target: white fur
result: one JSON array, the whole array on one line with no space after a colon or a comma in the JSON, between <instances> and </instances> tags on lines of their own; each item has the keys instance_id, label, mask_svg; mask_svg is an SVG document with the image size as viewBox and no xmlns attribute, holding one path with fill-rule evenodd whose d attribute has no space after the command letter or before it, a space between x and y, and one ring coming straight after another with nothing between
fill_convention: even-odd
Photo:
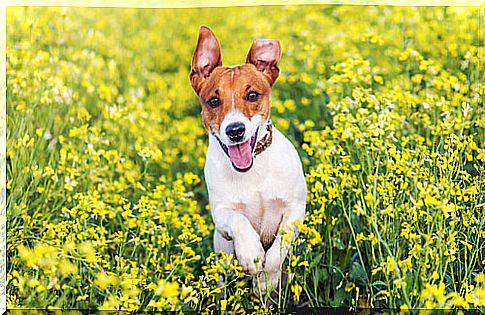
<instances>
[{"instance_id":1,"label":"white fur","mask_svg":"<svg viewBox=\"0 0 485 315\"><path fill-rule=\"evenodd\" d=\"M261 124L262 119L260 115L256 115L250 119L245 116L237 110L231 110L222 121L218 135L221 140L224 144L229 145L234 144L228 137L225 131L228 125L235 122L240 122L244 124L246 132L243 139L238 143L242 143L250 139L255 133L257 129ZM258 138L261 138L263 131L264 127L259 130Z\"/></svg>"},{"instance_id":2,"label":"white fur","mask_svg":"<svg viewBox=\"0 0 485 315\"><path fill-rule=\"evenodd\" d=\"M230 254L235 253L240 265L253 276L258 275L260 271L264 271L263 276L259 277L262 291L266 292L267 285L276 289L280 276L280 268L281 258L286 257L288 246L281 246L280 229L287 227L295 229L293 223L297 220L303 221L305 210L307 189L301 163L297 151L288 139L273 126L273 140L271 145L254 159L253 167L245 173L237 172L213 135L209 135L209 144L204 172L208 188L211 211L215 225L214 246L216 251L222 250ZM223 142L229 143L225 137L224 127L235 119L242 119L248 131L246 137L252 136L258 126L260 131L258 139L262 138L266 131L266 125L259 116L250 120L239 113L233 111L223 122L220 135ZM266 253L261 243L272 237L276 239ZM255 265L254 260L259 257L259 262Z\"/></svg>"}]
</instances>

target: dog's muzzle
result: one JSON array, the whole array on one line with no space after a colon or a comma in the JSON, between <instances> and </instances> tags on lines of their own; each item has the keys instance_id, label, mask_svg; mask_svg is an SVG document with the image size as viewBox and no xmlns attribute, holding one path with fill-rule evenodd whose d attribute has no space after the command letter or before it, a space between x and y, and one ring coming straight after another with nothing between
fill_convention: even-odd
<instances>
[{"instance_id":1,"label":"dog's muzzle","mask_svg":"<svg viewBox=\"0 0 485 315\"><path fill-rule=\"evenodd\" d=\"M245 172L252 168L254 157L254 151L256 143L259 127L258 127L255 133L251 138L244 142L231 145L225 145L220 139L217 135L214 135L218 141L221 147L228 157L229 158L234 169L239 172ZM243 128L236 123L229 125L226 129L226 133L231 141L237 142L237 140L241 141L244 137L245 127L241 122Z\"/></svg>"}]
</instances>

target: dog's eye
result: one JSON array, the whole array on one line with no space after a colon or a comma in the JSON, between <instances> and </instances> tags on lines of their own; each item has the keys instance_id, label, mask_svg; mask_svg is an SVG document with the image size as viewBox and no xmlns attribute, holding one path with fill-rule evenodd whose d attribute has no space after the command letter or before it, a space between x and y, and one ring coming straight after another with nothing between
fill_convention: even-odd
<instances>
[{"instance_id":1,"label":"dog's eye","mask_svg":"<svg viewBox=\"0 0 485 315\"><path fill-rule=\"evenodd\" d=\"M246 99L247 101L254 102L258 100L260 94L254 91L252 91L247 94Z\"/></svg>"},{"instance_id":2,"label":"dog's eye","mask_svg":"<svg viewBox=\"0 0 485 315\"><path fill-rule=\"evenodd\" d=\"M215 97L210 98L207 102L207 103L210 107L215 108L219 106L220 105L220 101L219 98Z\"/></svg>"}]
</instances>

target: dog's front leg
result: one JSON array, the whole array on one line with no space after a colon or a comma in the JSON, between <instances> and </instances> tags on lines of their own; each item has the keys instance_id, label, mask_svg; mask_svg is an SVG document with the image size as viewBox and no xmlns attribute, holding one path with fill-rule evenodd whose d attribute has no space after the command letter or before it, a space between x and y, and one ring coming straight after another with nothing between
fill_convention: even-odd
<instances>
[{"instance_id":1,"label":"dog's front leg","mask_svg":"<svg viewBox=\"0 0 485 315\"><path fill-rule=\"evenodd\" d=\"M294 208L289 208L290 210L284 214L279 230L274 242L266 253L266 257L264 269L264 274L260 276L259 282L261 290L263 294L270 290L277 289L281 276L282 263L286 257L292 245L294 239L297 237L298 231L296 224L299 222L303 222L305 211L305 204L296 204ZM284 240L283 234L290 233L289 239Z\"/></svg>"},{"instance_id":2,"label":"dog's front leg","mask_svg":"<svg viewBox=\"0 0 485 315\"><path fill-rule=\"evenodd\" d=\"M212 213L212 215L216 229L216 233L220 233L221 236L227 240L233 240L235 253L240 265L243 267L243 270L254 276L263 270L263 267L265 259L265 252L261 242L260 237L254 229L249 221L245 216L238 212L221 207L217 207Z\"/></svg>"}]
</instances>

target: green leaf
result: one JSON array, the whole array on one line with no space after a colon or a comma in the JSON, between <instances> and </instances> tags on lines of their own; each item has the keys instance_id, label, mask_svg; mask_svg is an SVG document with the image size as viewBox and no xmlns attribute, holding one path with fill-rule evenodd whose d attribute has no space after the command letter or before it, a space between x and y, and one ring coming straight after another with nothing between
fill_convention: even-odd
<instances>
[{"instance_id":1,"label":"green leaf","mask_svg":"<svg viewBox=\"0 0 485 315\"><path fill-rule=\"evenodd\" d=\"M387 284L384 282L380 280L373 282L372 285L373 287L382 286L387 287Z\"/></svg>"},{"instance_id":2,"label":"green leaf","mask_svg":"<svg viewBox=\"0 0 485 315\"><path fill-rule=\"evenodd\" d=\"M317 266L320 262L322 258L323 254L324 253L321 253L317 255L312 261L309 266L309 268L313 268Z\"/></svg>"},{"instance_id":3,"label":"green leaf","mask_svg":"<svg viewBox=\"0 0 485 315\"><path fill-rule=\"evenodd\" d=\"M367 281L367 275L365 272L364 268L358 262L354 261L352 264L350 271L350 276L353 281L357 284L367 286L368 282Z\"/></svg>"}]
</instances>

